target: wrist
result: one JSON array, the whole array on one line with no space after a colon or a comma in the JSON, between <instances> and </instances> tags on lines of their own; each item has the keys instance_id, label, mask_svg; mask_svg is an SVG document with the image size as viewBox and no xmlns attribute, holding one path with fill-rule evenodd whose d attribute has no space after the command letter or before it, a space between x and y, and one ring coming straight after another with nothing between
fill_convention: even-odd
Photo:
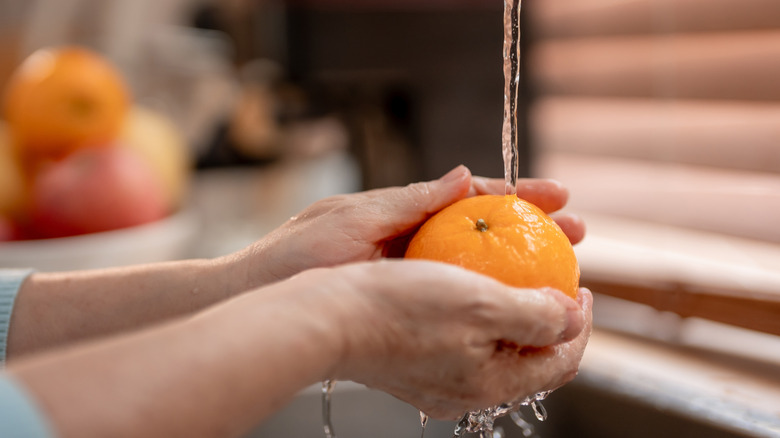
<instances>
[{"instance_id":1,"label":"wrist","mask_svg":"<svg viewBox=\"0 0 780 438\"><path fill-rule=\"evenodd\" d=\"M296 257L292 257L289 242L285 244L284 239L280 239L275 231L243 249L222 258L224 262L228 264L231 277L231 284L240 292L258 288L286 279L300 272L302 269L289 261L299 259Z\"/></svg>"},{"instance_id":2,"label":"wrist","mask_svg":"<svg viewBox=\"0 0 780 438\"><path fill-rule=\"evenodd\" d=\"M274 349L266 347L258 348L263 342L281 343L283 347L275 356L293 355L297 358L295 366L287 365L287 372L299 373L306 385L330 378L337 378L343 361L347 336L354 327L350 320L352 303L349 283L337 275L331 275L331 269L318 269L305 272L299 276L245 294L226 304L234 310L226 313L230 324L240 324L236 321L246 321L242 331L256 334L259 338L251 337L250 345L268 361L267 355ZM269 338L269 331L276 333Z\"/></svg>"},{"instance_id":3,"label":"wrist","mask_svg":"<svg viewBox=\"0 0 780 438\"><path fill-rule=\"evenodd\" d=\"M361 378L374 357L375 348L379 341L375 328L382 323L377 317L377 303L373 292L379 287L371 271L373 263L361 263L337 268L316 270L330 276L323 278L315 278L313 284L324 285L320 294L324 301L322 315L326 317L331 328L330 339L334 356L325 378L336 380L356 380Z\"/></svg>"}]
</instances>

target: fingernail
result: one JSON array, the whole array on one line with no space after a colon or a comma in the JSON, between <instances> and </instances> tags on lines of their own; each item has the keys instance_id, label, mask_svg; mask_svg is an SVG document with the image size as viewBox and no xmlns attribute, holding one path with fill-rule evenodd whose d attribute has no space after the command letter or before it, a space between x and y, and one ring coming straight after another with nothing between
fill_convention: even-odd
<instances>
[{"instance_id":1,"label":"fingernail","mask_svg":"<svg viewBox=\"0 0 780 438\"><path fill-rule=\"evenodd\" d=\"M465 176L467 172L467 168L463 165L459 165L440 178L440 181L446 184L452 183L457 181L461 179Z\"/></svg>"},{"instance_id":2,"label":"fingernail","mask_svg":"<svg viewBox=\"0 0 780 438\"><path fill-rule=\"evenodd\" d=\"M577 300L581 308L584 304L584 297L586 294L589 295L593 293L587 288L583 287L579 289L579 292L577 296Z\"/></svg>"}]
</instances>

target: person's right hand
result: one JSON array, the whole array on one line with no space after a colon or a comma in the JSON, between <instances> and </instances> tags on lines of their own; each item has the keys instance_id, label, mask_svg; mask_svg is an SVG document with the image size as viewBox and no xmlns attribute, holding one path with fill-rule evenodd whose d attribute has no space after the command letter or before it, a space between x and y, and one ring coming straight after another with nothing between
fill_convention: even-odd
<instances>
[{"instance_id":1,"label":"person's right hand","mask_svg":"<svg viewBox=\"0 0 780 438\"><path fill-rule=\"evenodd\" d=\"M465 197L488 194L505 194L505 182L501 179L474 177L465 166L459 166L440 179L412 184L402 187L394 187L332 197L317 202L233 258L242 266L238 278L246 280L235 289L244 290L258 287L273 281L281 280L308 269L333 266L388 257L401 257L413 233L426 219L443 208ZM564 207L568 198L568 191L556 181L541 179L520 179L517 185L517 194L548 213L552 213ZM584 223L576 215L558 214L553 217L574 245L583 238L585 231Z\"/></svg>"},{"instance_id":2,"label":"person's right hand","mask_svg":"<svg viewBox=\"0 0 780 438\"><path fill-rule=\"evenodd\" d=\"M590 332L592 298L588 290L580 290L579 303L559 292L552 290L524 290L508 287L490 278L455 266L423 261L384 261L306 273L302 276L323 276L314 283L328 284L333 275L342 276L352 287L340 288L330 309L339 309L344 342L342 358L332 378L352 380L389 393L413 405L434 418L455 418L470 410L513 401L561 386L575 376Z\"/></svg>"}]
</instances>

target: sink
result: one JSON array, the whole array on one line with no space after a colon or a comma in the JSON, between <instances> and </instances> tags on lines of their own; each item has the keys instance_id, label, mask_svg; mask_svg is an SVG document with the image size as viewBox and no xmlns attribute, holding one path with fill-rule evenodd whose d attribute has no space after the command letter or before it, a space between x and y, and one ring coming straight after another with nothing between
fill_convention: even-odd
<instances>
[{"instance_id":1,"label":"sink","mask_svg":"<svg viewBox=\"0 0 780 438\"><path fill-rule=\"evenodd\" d=\"M544 403L549 415L546 422L536 421L529 407L522 410L523 415L535 428L537 438L569 438L574 437L623 438L690 437L729 438L758 436L726 429L720 425L667 409L646 401L607 390L592 379L581 375L575 381L551 394ZM420 438L419 412L411 406L388 395L350 382L338 382L332 396L333 427L338 438ZM319 387L311 387L298 396L292 403L253 430L246 438L313 438L324 437L321 420L321 399ZM456 422L430 420L426 428L425 438L452 438ZM504 430L506 438L524 438L523 431L505 416L495 423Z\"/></svg>"}]
</instances>

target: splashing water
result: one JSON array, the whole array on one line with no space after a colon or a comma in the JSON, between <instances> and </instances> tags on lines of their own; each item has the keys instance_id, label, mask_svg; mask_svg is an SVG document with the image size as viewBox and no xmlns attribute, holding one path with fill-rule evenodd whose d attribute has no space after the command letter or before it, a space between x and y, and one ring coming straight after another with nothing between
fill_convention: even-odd
<instances>
[{"instance_id":1,"label":"splashing water","mask_svg":"<svg viewBox=\"0 0 780 438\"><path fill-rule=\"evenodd\" d=\"M547 418L547 412L540 400L535 399L531 402L531 406L536 417L540 421L545 421Z\"/></svg>"},{"instance_id":2,"label":"splashing water","mask_svg":"<svg viewBox=\"0 0 780 438\"><path fill-rule=\"evenodd\" d=\"M509 403L505 403L498 406L482 410L469 412L457 423L453 438L457 438L461 437L466 433L480 433L481 438L495 437L494 426L495 420L506 415L509 415L522 431L524 437L534 437L534 427L524 419L518 410L525 406L531 406L536 417L540 421L545 421L547 417L546 411L541 402L549 395L551 391L545 391L519 401Z\"/></svg>"},{"instance_id":3,"label":"splashing water","mask_svg":"<svg viewBox=\"0 0 780 438\"><path fill-rule=\"evenodd\" d=\"M521 0L504 0L504 31L503 66L505 82L504 95L504 112L502 132L502 143L506 188L506 194L515 194L519 165L518 140L518 119L517 114L518 106L520 75L520 22Z\"/></svg>"},{"instance_id":4,"label":"splashing water","mask_svg":"<svg viewBox=\"0 0 780 438\"><path fill-rule=\"evenodd\" d=\"M326 438L335 438L335 434L331 420L331 396L336 383L334 380L327 380L322 383L322 417L324 433Z\"/></svg>"},{"instance_id":5,"label":"splashing water","mask_svg":"<svg viewBox=\"0 0 780 438\"><path fill-rule=\"evenodd\" d=\"M520 411L522 407L531 406L536 417L540 421L546 421L547 413L541 402L552 392L546 391L513 403L505 403L495 407L467 413L457 424L453 438L460 438L466 433L479 433L481 438L505 438L505 433L501 427L494 427L495 420L508 414L513 421L521 430L524 437L531 438L536 436L534 426L525 420ZM326 438L336 438L331 418L331 399L336 382L332 380L327 380L322 383L321 399L323 428ZM421 428L421 438L424 438L426 427L430 417L422 411L419 411L419 416Z\"/></svg>"}]
</instances>

